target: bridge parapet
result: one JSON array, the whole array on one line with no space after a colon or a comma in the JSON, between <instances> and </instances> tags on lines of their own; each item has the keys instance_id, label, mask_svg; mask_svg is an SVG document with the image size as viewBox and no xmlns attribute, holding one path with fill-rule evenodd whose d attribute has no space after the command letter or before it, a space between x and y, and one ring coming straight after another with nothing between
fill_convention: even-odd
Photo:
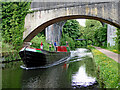
<instances>
[{"instance_id":1,"label":"bridge parapet","mask_svg":"<svg viewBox=\"0 0 120 90\"><path fill-rule=\"evenodd\" d=\"M61 8L65 8L77 6L80 6L88 4L88 2L83 2L85 3L81 2L32 2L31 5L31 10L41 10L39 11L46 10L57 9Z\"/></svg>"}]
</instances>

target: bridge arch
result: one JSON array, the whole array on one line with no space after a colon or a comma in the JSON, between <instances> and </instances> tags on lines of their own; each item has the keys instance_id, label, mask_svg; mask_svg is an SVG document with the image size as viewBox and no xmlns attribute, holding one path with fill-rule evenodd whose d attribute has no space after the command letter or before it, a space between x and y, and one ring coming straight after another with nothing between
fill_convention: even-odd
<instances>
[{"instance_id":1,"label":"bridge arch","mask_svg":"<svg viewBox=\"0 0 120 90\"><path fill-rule=\"evenodd\" d=\"M57 22L63 21L64 20L77 19L92 19L97 20L101 22L102 22L113 25L114 26L120 28L120 26L115 23L112 22L104 19L102 18L97 17L93 16L81 15L73 15L69 16L66 16L53 19L46 22L36 28L30 33L29 34L25 39L24 37L24 42L28 42L32 40L36 35L42 31L48 26Z\"/></svg>"},{"instance_id":2,"label":"bridge arch","mask_svg":"<svg viewBox=\"0 0 120 90\"><path fill-rule=\"evenodd\" d=\"M110 10L107 11L108 8L104 9L105 5L104 5L101 4L97 6L96 3L94 6L96 7L94 7L87 5L83 7L79 6L66 8L63 8L41 11L38 10L33 13L28 14L25 19L25 25L26 31L24 31L23 36L24 42L28 42L32 40L32 38L34 38L37 34L43 30L48 26L57 22L64 21L62 20L77 19L91 19L98 20L98 21L107 23L112 25L118 28L120 28L119 15L117 11L118 8L115 8L116 3L115 3L111 2L113 3L108 3L106 4L105 2L106 6L107 4L112 5L112 9L113 8L115 9L111 11L111 13L109 12ZM99 8L100 7L102 8Z\"/></svg>"}]
</instances>

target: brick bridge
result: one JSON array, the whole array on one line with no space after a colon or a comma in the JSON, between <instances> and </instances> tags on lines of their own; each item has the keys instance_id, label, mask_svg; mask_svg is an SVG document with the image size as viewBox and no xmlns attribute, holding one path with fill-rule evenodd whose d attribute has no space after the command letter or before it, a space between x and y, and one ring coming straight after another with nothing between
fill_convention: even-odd
<instances>
[{"instance_id":1,"label":"brick bridge","mask_svg":"<svg viewBox=\"0 0 120 90\"><path fill-rule=\"evenodd\" d=\"M50 25L58 22L70 19L79 19L83 18L88 19L93 19L110 24L116 27L120 28L120 9L119 11L120 5L120 1L116 0L111 1L105 0L103 1L105 2L32 2L31 5L31 11L33 11L33 12L26 15L25 22L25 26L26 30L24 31L23 36L24 42L29 42L35 36L40 32Z\"/></svg>"}]
</instances>

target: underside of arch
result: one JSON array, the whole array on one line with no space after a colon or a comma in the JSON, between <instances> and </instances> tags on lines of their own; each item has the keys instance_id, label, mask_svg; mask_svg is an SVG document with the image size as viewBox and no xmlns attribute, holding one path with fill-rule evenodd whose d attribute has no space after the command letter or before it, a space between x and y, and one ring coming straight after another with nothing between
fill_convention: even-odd
<instances>
[{"instance_id":1,"label":"underside of arch","mask_svg":"<svg viewBox=\"0 0 120 90\"><path fill-rule=\"evenodd\" d=\"M111 21L107 20L103 18L101 18L94 16L80 15L68 15L70 16L66 16L60 17L50 20L49 21L42 24L35 29L29 34L28 35L25 39L24 37L24 42L30 42L36 35L42 31L48 26L57 22L63 21L64 20L77 19L91 19L98 20L98 21L106 23L114 26L118 28L120 28L120 25L117 24Z\"/></svg>"}]
</instances>

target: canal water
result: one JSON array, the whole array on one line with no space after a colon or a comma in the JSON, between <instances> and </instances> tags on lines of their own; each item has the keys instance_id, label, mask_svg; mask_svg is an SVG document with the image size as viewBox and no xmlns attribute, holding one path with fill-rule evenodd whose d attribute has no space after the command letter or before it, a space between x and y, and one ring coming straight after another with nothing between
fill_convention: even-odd
<instances>
[{"instance_id":1,"label":"canal water","mask_svg":"<svg viewBox=\"0 0 120 90\"><path fill-rule=\"evenodd\" d=\"M30 69L24 70L26 69L21 68L23 64L21 61L17 62L10 63L3 65L2 74L2 88L38 88L73 88L90 88L94 89L95 88L99 88L99 86L96 80L95 68L95 64L93 58L92 53L88 50L84 48L80 48L74 51L71 51L71 54L70 58L69 58L63 62L63 60L56 64L52 65L48 68L49 67L42 67L38 69L32 68L34 69Z\"/></svg>"}]
</instances>

